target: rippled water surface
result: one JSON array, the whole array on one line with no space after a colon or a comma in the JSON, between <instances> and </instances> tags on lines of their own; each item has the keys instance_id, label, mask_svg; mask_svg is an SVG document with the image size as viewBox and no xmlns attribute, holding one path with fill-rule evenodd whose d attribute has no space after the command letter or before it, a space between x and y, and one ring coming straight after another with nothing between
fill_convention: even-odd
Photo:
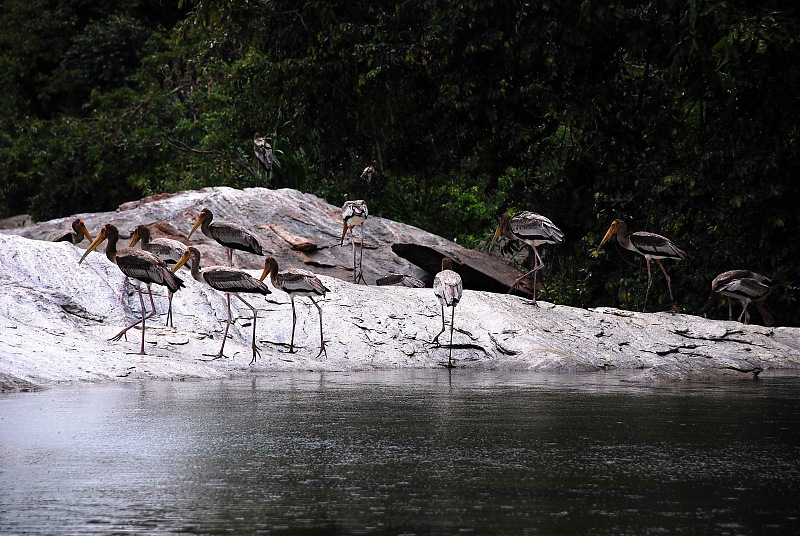
<instances>
[{"instance_id":1,"label":"rippled water surface","mask_svg":"<svg viewBox=\"0 0 800 536\"><path fill-rule=\"evenodd\" d=\"M549 375L435 370L345 374L293 373L245 380L206 382L159 382L61 387L42 392L0 395L0 534L102 534L187 533L212 534L790 534L800 532L800 378L779 376L653 388L624 384L611 374Z\"/></svg>"}]
</instances>

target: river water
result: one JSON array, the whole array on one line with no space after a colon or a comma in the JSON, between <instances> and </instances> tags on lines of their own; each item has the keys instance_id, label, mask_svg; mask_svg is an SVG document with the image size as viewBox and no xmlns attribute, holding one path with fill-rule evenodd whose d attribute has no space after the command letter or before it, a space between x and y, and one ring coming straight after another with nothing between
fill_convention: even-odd
<instances>
[{"instance_id":1,"label":"river water","mask_svg":"<svg viewBox=\"0 0 800 536\"><path fill-rule=\"evenodd\" d=\"M190 382L155 382L57 387L43 392L0 395L0 534L291 534L314 535L375 534L800 534L800 377L777 376L651 387L626 384L613 374L569 375L434 370L363 373L286 373L241 380Z\"/></svg>"}]
</instances>

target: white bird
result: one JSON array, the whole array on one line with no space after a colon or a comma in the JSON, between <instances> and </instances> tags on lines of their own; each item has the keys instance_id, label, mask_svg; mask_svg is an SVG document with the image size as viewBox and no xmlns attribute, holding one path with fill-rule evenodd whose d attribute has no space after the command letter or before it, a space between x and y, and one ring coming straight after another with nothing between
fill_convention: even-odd
<instances>
[{"instance_id":1,"label":"white bird","mask_svg":"<svg viewBox=\"0 0 800 536\"><path fill-rule=\"evenodd\" d=\"M647 300L652 282L650 259L655 260L665 276L671 301L674 302L671 286L670 278L660 261L662 259L687 260L687 254L676 246L667 237L648 232L635 232L629 235L627 225L621 219L615 219L612 223L598 247L602 247L616 232L618 243L624 248L637 253L645 257L648 274L648 284L644 302L646 307Z\"/></svg>"},{"instance_id":2,"label":"white bird","mask_svg":"<svg viewBox=\"0 0 800 536\"><path fill-rule=\"evenodd\" d=\"M138 225L132 236L128 247L133 248L140 240L142 244L141 249L147 251L156 255L168 265L175 265L180 259L187 246L179 241L163 237L152 239L149 227L145 225ZM165 326L174 327L173 323L172 306L173 293L168 290L168 300L169 304Z\"/></svg>"},{"instance_id":3,"label":"white bird","mask_svg":"<svg viewBox=\"0 0 800 536\"><path fill-rule=\"evenodd\" d=\"M551 220L541 215L527 211L522 211L512 216L507 212L502 215L489 248L490 253L496 239L497 240L502 233L506 238L519 240L530 246L534 254L534 268L516 280L512 285L511 290L515 289L521 281L533 272L534 278L532 290L532 303L536 305L536 284L537 272L543 268L544 264L537 250L537 246L545 244L555 244L563 242L564 234Z\"/></svg>"},{"instance_id":4,"label":"white bird","mask_svg":"<svg viewBox=\"0 0 800 536\"><path fill-rule=\"evenodd\" d=\"M363 273L361 269L363 257L364 233L364 229L363 225L368 217L368 208L365 200L349 200L344 203L341 213L343 221L343 229L341 237L340 247L349 229L350 232L353 255L353 271L354 283L361 281L365 282L363 277ZM357 226L361 227L360 257L358 263L356 263L356 255L354 229Z\"/></svg>"},{"instance_id":5,"label":"white bird","mask_svg":"<svg viewBox=\"0 0 800 536\"><path fill-rule=\"evenodd\" d=\"M448 257L444 257L442 261L442 270L434 277L433 288L435 294L439 300L441 306L442 322L442 329L433 340L435 344L438 340L439 336L445 331L445 319L444 310L445 306L452 308L451 314L450 331L449 357L447 368L453 368L452 359L453 324L455 307L461 301L463 290L463 284L460 275L452 270L452 260Z\"/></svg>"},{"instance_id":6,"label":"white bird","mask_svg":"<svg viewBox=\"0 0 800 536\"><path fill-rule=\"evenodd\" d=\"M232 222L218 221L213 221L214 216L210 209L204 208L200 213L187 238L190 238L199 226L204 235L215 240L226 249L229 267L233 265L233 249L252 253L260 256L264 255L260 244L257 238L249 231L240 225Z\"/></svg>"},{"instance_id":7,"label":"white bird","mask_svg":"<svg viewBox=\"0 0 800 536\"><path fill-rule=\"evenodd\" d=\"M280 271L276 260L271 257L266 260L264 270L260 278L263 281L269 275L273 286L288 294L291 301L293 317L293 322L290 346L290 353L294 352L293 345L296 323L296 313L294 300L296 296L308 296L318 311L320 326L320 350L316 357L320 356L324 351L327 357L323 335L322 310L313 298L323 296L331 290L326 288L315 274L304 270L292 268Z\"/></svg>"},{"instance_id":8,"label":"white bird","mask_svg":"<svg viewBox=\"0 0 800 536\"><path fill-rule=\"evenodd\" d=\"M271 294L269 288L260 280L253 277L245 271L223 266L211 266L200 269L200 263L201 255L199 250L193 246L185 249L178 262L172 270L176 271L188 261L191 261L190 269L194 279L207 284L217 290L225 293L227 305L227 321L221 347L214 359L223 357L224 348L231 321L231 314L230 295L234 294L238 299L253 311L252 358L250 365L255 362L260 353L256 345L256 335L257 309L241 297L242 293L266 295Z\"/></svg>"},{"instance_id":9,"label":"white bird","mask_svg":"<svg viewBox=\"0 0 800 536\"><path fill-rule=\"evenodd\" d=\"M118 251L116 247L119 236L118 230L114 225L106 224L79 260L80 265L88 254L99 246L104 240L108 240L106 251L107 258L116 264L125 275L134 279L139 296L142 318L121 331L111 339L117 341L130 329L141 322L142 326L142 333L140 354L145 354L144 348L145 336L145 320L155 313L155 307L152 296L151 285L153 283L165 286L173 293L183 287L183 281L167 268L166 264L154 254L146 251L129 248L123 248ZM150 294L151 304L153 310L150 314L146 315L141 289L141 283L145 283Z\"/></svg>"}]
</instances>

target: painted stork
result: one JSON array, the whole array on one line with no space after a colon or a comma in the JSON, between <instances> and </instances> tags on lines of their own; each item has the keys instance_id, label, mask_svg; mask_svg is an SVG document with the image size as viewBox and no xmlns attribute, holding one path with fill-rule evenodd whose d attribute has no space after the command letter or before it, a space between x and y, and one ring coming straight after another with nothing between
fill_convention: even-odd
<instances>
[{"instance_id":1,"label":"painted stork","mask_svg":"<svg viewBox=\"0 0 800 536\"><path fill-rule=\"evenodd\" d=\"M127 331L141 322L142 326L142 332L140 354L144 355L145 329L145 320L155 313L155 307L152 296L151 283L166 286L172 294L184 286L183 281L167 268L166 264L155 255L147 251L130 248L116 248L119 237L118 229L114 225L106 224L79 260L80 265L88 254L99 246L103 241L107 239L106 255L126 276L134 279L138 293L141 309L141 319L125 328L110 340L118 341L125 335ZM151 304L153 310L149 315L145 315L145 308L141 288L141 283L145 284L150 294Z\"/></svg>"},{"instance_id":2,"label":"painted stork","mask_svg":"<svg viewBox=\"0 0 800 536\"><path fill-rule=\"evenodd\" d=\"M450 333L449 356L447 368L453 368L452 360L453 324L455 307L460 302L463 292L463 284L460 275L452 270L452 260L448 257L444 257L442 261L442 270L434 277L433 287L434 293L437 297L441 305L442 323L442 329L432 341L437 344L439 336L445 331L445 317L444 310L445 306L452 308L451 312Z\"/></svg>"},{"instance_id":3,"label":"painted stork","mask_svg":"<svg viewBox=\"0 0 800 536\"><path fill-rule=\"evenodd\" d=\"M647 299L652 282L650 263L651 259L656 261L666 279L671 300L674 304L670 278L660 261L662 259L687 260L687 254L676 246L667 238L657 234L646 232L635 232L629 235L626 223L619 219L615 219L612 223L598 247L602 247L616 232L618 243L624 248L643 255L646 261L648 276L648 284L644 302L646 308Z\"/></svg>"},{"instance_id":4,"label":"painted stork","mask_svg":"<svg viewBox=\"0 0 800 536\"><path fill-rule=\"evenodd\" d=\"M254 152L259 161L263 164L267 172L271 172L273 165L273 149L270 143L271 137L269 133L263 136L258 133L256 133L253 140Z\"/></svg>"},{"instance_id":5,"label":"painted stork","mask_svg":"<svg viewBox=\"0 0 800 536\"><path fill-rule=\"evenodd\" d=\"M764 275L748 270L731 270L717 275L711 283L711 295L706 305L701 309L700 314L705 313L712 304L717 295L727 296L729 320L732 320L732 313L731 298L738 299L742 305L742 312L737 320L748 324L750 314L746 311L751 302L755 304L765 323L768 327L773 325L773 318L763 303L771 290L771 280Z\"/></svg>"},{"instance_id":6,"label":"painted stork","mask_svg":"<svg viewBox=\"0 0 800 536\"><path fill-rule=\"evenodd\" d=\"M343 229L341 237L340 246L343 245L343 241L348 231L350 232L353 255L353 279L354 283L362 282L366 283L364 279L362 269L364 233L364 229L363 225L368 217L368 208L365 200L351 200L344 203L341 213L343 221ZM361 240L359 248L360 254L358 262L356 264L356 250L354 232L356 226L361 226Z\"/></svg>"},{"instance_id":7,"label":"painted stork","mask_svg":"<svg viewBox=\"0 0 800 536\"><path fill-rule=\"evenodd\" d=\"M544 264L537 250L537 246L545 244L555 244L563 242L564 236L563 232L553 224L551 220L541 215L527 211L522 211L512 216L507 212L502 215L498 225L489 248L490 253L496 240L502 235L509 239L517 239L530 246L534 254L534 268L516 280L511 287L510 291L516 288L523 279L533 273L534 277L532 295L533 299L532 303L536 304L536 273L543 268Z\"/></svg>"},{"instance_id":8,"label":"painted stork","mask_svg":"<svg viewBox=\"0 0 800 536\"><path fill-rule=\"evenodd\" d=\"M147 251L156 255L168 265L173 265L178 262L187 246L179 241L167 238L156 238L151 240L150 228L145 225L138 225L132 235L129 247L133 248L140 240L142 244L141 249ZM169 291L168 296L169 304L165 326L173 327L172 304L173 292Z\"/></svg>"},{"instance_id":9,"label":"painted stork","mask_svg":"<svg viewBox=\"0 0 800 536\"><path fill-rule=\"evenodd\" d=\"M84 221L79 218L72 221L71 225L72 231L66 231L60 232L53 237L51 241L56 242L69 242L73 244L79 244L85 236L90 242L94 239L93 238L86 227Z\"/></svg>"},{"instance_id":10,"label":"painted stork","mask_svg":"<svg viewBox=\"0 0 800 536\"><path fill-rule=\"evenodd\" d=\"M271 294L269 288L260 280L253 277L245 271L223 266L211 266L200 269L200 263L201 255L199 250L193 246L186 249L172 271L176 271L188 261L191 261L190 269L194 279L207 284L217 290L225 293L227 305L227 322L219 353L212 359L218 359L222 357L227 336L231 321L231 310L230 299L231 293L253 311L252 357L250 365L255 362L260 353L256 345L256 333L257 309L239 295L244 293L266 295Z\"/></svg>"},{"instance_id":11,"label":"painted stork","mask_svg":"<svg viewBox=\"0 0 800 536\"><path fill-rule=\"evenodd\" d=\"M247 252L262 256L264 255L260 244L256 237L245 228L232 222L217 221L213 221L213 213L208 208L204 208L200 213L187 238L190 238L195 231L200 227L204 235L215 240L226 249L229 266L233 266L233 250L238 250Z\"/></svg>"},{"instance_id":12,"label":"painted stork","mask_svg":"<svg viewBox=\"0 0 800 536\"><path fill-rule=\"evenodd\" d=\"M296 323L295 296L308 296L318 311L320 326L320 350L316 357L320 356L324 352L327 357L323 335L322 311L314 298L323 296L331 290L326 288L316 275L308 271L292 268L280 271L276 260L271 257L266 260L264 270L260 278L263 281L269 275L273 286L288 294L291 301L293 317L293 322L290 346L290 353L294 352L293 345Z\"/></svg>"},{"instance_id":13,"label":"painted stork","mask_svg":"<svg viewBox=\"0 0 800 536\"><path fill-rule=\"evenodd\" d=\"M381 286L400 284L407 287L416 288L421 288L425 286L425 283L417 278L409 275L392 272L390 272L376 280L376 285Z\"/></svg>"}]
</instances>

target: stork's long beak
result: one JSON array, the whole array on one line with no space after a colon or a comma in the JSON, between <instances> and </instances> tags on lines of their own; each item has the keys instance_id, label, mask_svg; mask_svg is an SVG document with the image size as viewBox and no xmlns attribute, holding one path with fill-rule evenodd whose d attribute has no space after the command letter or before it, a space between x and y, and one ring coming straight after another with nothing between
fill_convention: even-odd
<instances>
[{"instance_id":1,"label":"stork's long beak","mask_svg":"<svg viewBox=\"0 0 800 536\"><path fill-rule=\"evenodd\" d=\"M345 222L343 225L343 231L341 237L340 246L343 245L343 241L346 235L348 228L347 224Z\"/></svg>"},{"instance_id":2,"label":"stork's long beak","mask_svg":"<svg viewBox=\"0 0 800 536\"><path fill-rule=\"evenodd\" d=\"M81 220L79 224L79 227L83 234L89 241L90 241L94 240L90 233L86 227L84 222Z\"/></svg>"},{"instance_id":3,"label":"stork's long beak","mask_svg":"<svg viewBox=\"0 0 800 536\"><path fill-rule=\"evenodd\" d=\"M86 257L87 257L89 253L95 250L106 238L106 234L105 227L103 227L97 236L86 250L83 255L79 261L80 265Z\"/></svg>"},{"instance_id":4,"label":"stork's long beak","mask_svg":"<svg viewBox=\"0 0 800 536\"><path fill-rule=\"evenodd\" d=\"M616 232L617 230L617 226L615 222L612 222L612 223L601 242L597 249L599 250Z\"/></svg>"},{"instance_id":5,"label":"stork's long beak","mask_svg":"<svg viewBox=\"0 0 800 536\"><path fill-rule=\"evenodd\" d=\"M494 234L488 250L489 253L491 253L495 243L499 237L502 231L502 221L497 227L497 228Z\"/></svg>"},{"instance_id":6,"label":"stork's long beak","mask_svg":"<svg viewBox=\"0 0 800 536\"><path fill-rule=\"evenodd\" d=\"M270 274L269 259L266 259L264 269L259 279L263 282L266 277Z\"/></svg>"},{"instance_id":7,"label":"stork's long beak","mask_svg":"<svg viewBox=\"0 0 800 536\"><path fill-rule=\"evenodd\" d=\"M132 248L138 243L141 237L140 237L139 233L138 228L137 228L131 238L130 242L129 247Z\"/></svg>"},{"instance_id":8,"label":"stork's long beak","mask_svg":"<svg viewBox=\"0 0 800 536\"><path fill-rule=\"evenodd\" d=\"M195 231L200 227L205 220L205 216L203 212L201 212L193 226L187 238L190 238Z\"/></svg>"},{"instance_id":9,"label":"stork's long beak","mask_svg":"<svg viewBox=\"0 0 800 536\"><path fill-rule=\"evenodd\" d=\"M190 252L187 248L183 253L176 264L174 265L172 269L173 273L177 272L177 270L185 264L190 258Z\"/></svg>"}]
</instances>

